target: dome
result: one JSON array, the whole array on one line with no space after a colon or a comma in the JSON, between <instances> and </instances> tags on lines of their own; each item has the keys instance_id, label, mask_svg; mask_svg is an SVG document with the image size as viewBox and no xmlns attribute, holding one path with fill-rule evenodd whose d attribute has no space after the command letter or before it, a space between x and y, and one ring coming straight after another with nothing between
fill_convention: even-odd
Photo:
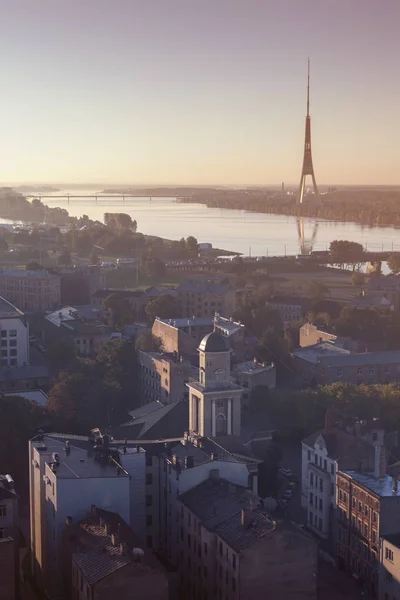
<instances>
[{"instance_id":1,"label":"dome","mask_svg":"<svg viewBox=\"0 0 400 600\"><path fill-rule=\"evenodd\" d=\"M229 344L226 338L221 334L215 331L206 335L201 341L199 346L199 350L205 352L229 352L230 348Z\"/></svg>"}]
</instances>

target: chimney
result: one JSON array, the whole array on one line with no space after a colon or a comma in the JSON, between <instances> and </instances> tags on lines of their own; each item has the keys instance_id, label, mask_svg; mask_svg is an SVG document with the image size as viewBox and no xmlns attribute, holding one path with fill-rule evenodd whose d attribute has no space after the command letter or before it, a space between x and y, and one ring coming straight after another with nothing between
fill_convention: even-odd
<instances>
[{"instance_id":1,"label":"chimney","mask_svg":"<svg viewBox=\"0 0 400 600\"><path fill-rule=\"evenodd\" d=\"M386 472L386 451L385 447L378 444L374 445L375 450L374 471L374 475L377 479L385 476Z\"/></svg>"},{"instance_id":2,"label":"chimney","mask_svg":"<svg viewBox=\"0 0 400 600\"><path fill-rule=\"evenodd\" d=\"M394 476L392 480L392 492L393 494L397 494L398 488L398 480L397 476Z\"/></svg>"},{"instance_id":3,"label":"chimney","mask_svg":"<svg viewBox=\"0 0 400 600\"><path fill-rule=\"evenodd\" d=\"M252 513L251 509L247 508L243 508L241 511L241 525L246 529L250 528L250 527L252 523Z\"/></svg>"}]
</instances>

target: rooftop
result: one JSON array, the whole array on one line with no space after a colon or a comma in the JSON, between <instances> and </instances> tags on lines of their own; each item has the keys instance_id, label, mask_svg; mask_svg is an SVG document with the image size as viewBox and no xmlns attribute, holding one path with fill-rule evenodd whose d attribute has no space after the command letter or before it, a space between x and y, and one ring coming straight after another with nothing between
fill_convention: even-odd
<instances>
[{"instance_id":1,"label":"rooftop","mask_svg":"<svg viewBox=\"0 0 400 600\"><path fill-rule=\"evenodd\" d=\"M390 308L393 303L382 295L367 295L365 296L358 296L354 298L349 302L349 306L355 307L370 308Z\"/></svg>"},{"instance_id":2,"label":"rooftop","mask_svg":"<svg viewBox=\"0 0 400 600\"><path fill-rule=\"evenodd\" d=\"M2 499L9 498L12 496L17 496L16 492L14 488L14 482L11 476L10 475L6 475L0 474L0 500Z\"/></svg>"},{"instance_id":3,"label":"rooftop","mask_svg":"<svg viewBox=\"0 0 400 600\"><path fill-rule=\"evenodd\" d=\"M270 370L276 367L272 362L271 364L261 363L254 361L249 361L238 363L232 367L234 372L252 375Z\"/></svg>"},{"instance_id":4,"label":"rooftop","mask_svg":"<svg viewBox=\"0 0 400 600\"><path fill-rule=\"evenodd\" d=\"M132 430L132 426L135 426L135 430L137 438L141 438L160 421L166 417L171 411L178 406L181 400L177 400L177 401L169 403L165 405L158 401L151 402L128 413L132 419L120 426L119 430L123 435L124 428L129 428L130 432ZM167 429L167 424L164 425Z\"/></svg>"},{"instance_id":5,"label":"rooftop","mask_svg":"<svg viewBox=\"0 0 400 600\"><path fill-rule=\"evenodd\" d=\"M230 348L229 344L226 339L227 338L217 331L214 331L204 336L199 345L199 351L206 352L216 353L223 352L229 352Z\"/></svg>"},{"instance_id":6,"label":"rooftop","mask_svg":"<svg viewBox=\"0 0 400 600\"><path fill-rule=\"evenodd\" d=\"M65 306L45 316L46 320L60 328L62 322L69 321L73 321L83 319L93 321L100 319L102 315L102 311L98 308L91 305L84 305L80 306Z\"/></svg>"},{"instance_id":7,"label":"rooftop","mask_svg":"<svg viewBox=\"0 0 400 600\"><path fill-rule=\"evenodd\" d=\"M31 279L59 279L59 276L52 273L50 273L46 270L42 269L36 270L14 269L0 269L0 277L28 278Z\"/></svg>"},{"instance_id":8,"label":"rooftop","mask_svg":"<svg viewBox=\"0 0 400 600\"><path fill-rule=\"evenodd\" d=\"M350 351L330 342L326 341L327 342L319 342L316 344L295 349L293 352L293 356L314 364L316 364L323 359L327 357L337 357L344 363L343 358L344 356L346 360L350 354Z\"/></svg>"},{"instance_id":9,"label":"rooftop","mask_svg":"<svg viewBox=\"0 0 400 600\"><path fill-rule=\"evenodd\" d=\"M231 318L227 318L223 317L218 314L216 314L214 318L214 324L215 328L221 329L229 336L242 329L244 329L244 325L240 322L236 322Z\"/></svg>"},{"instance_id":10,"label":"rooftop","mask_svg":"<svg viewBox=\"0 0 400 600\"><path fill-rule=\"evenodd\" d=\"M32 390L28 391L16 391L4 393L5 396L18 396L23 398L29 400L33 401L42 406L46 405L48 401L48 396L41 390Z\"/></svg>"},{"instance_id":11,"label":"rooftop","mask_svg":"<svg viewBox=\"0 0 400 600\"><path fill-rule=\"evenodd\" d=\"M203 317L194 317L181 318L173 319L162 319L157 316L156 320L166 325L180 329L188 327L204 327L208 326L212 327L213 323L213 316Z\"/></svg>"},{"instance_id":12,"label":"rooftop","mask_svg":"<svg viewBox=\"0 0 400 600\"><path fill-rule=\"evenodd\" d=\"M381 497L400 497L400 488L393 492L393 478L388 475L378 478L375 477L373 473L360 473L350 470L344 470L343 472L350 477L357 483L368 489Z\"/></svg>"},{"instance_id":13,"label":"rooftop","mask_svg":"<svg viewBox=\"0 0 400 600\"><path fill-rule=\"evenodd\" d=\"M140 290L123 289L117 288L103 288L97 290L92 296L96 298L104 299L113 294L117 294L117 295L125 298L136 297L140 297L144 295L144 291Z\"/></svg>"},{"instance_id":14,"label":"rooftop","mask_svg":"<svg viewBox=\"0 0 400 600\"><path fill-rule=\"evenodd\" d=\"M12 304L2 297L0 297L0 319L16 318L20 318L24 316L24 313L14 306Z\"/></svg>"},{"instance_id":15,"label":"rooftop","mask_svg":"<svg viewBox=\"0 0 400 600\"><path fill-rule=\"evenodd\" d=\"M147 351L139 350L139 355L147 356L151 358L156 361L161 361L159 362L165 361L174 364L178 363L186 366L190 366L190 362L177 354L173 353L168 353L151 351Z\"/></svg>"},{"instance_id":16,"label":"rooftop","mask_svg":"<svg viewBox=\"0 0 400 600\"><path fill-rule=\"evenodd\" d=\"M329 367L366 366L373 366L378 365L387 366L400 363L400 350L393 350L391 351L357 353L355 354L351 353L339 355L339 352L335 357L334 355L321 357L321 362L323 366Z\"/></svg>"},{"instance_id":17,"label":"rooftop","mask_svg":"<svg viewBox=\"0 0 400 600\"><path fill-rule=\"evenodd\" d=\"M308 307L310 303L309 299L304 297L286 296L272 296L267 302L267 304L272 304L294 306Z\"/></svg>"},{"instance_id":18,"label":"rooftop","mask_svg":"<svg viewBox=\"0 0 400 600\"><path fill-rule=\"evenodd\" d=\"M265 513L260 510L260 498L249 490L222 480L216 481L209 479L180 496L181 502L191 510L199 519L207 530L213 531L219 536L232 548L237 552L244 550L253 542L272 532L276 528L273 520ZM242 525L242 509L251 510L251 517L249 526Z\"/></svg>"},{"instance_id":19,"label":"rooftop","mask_svg":"<svg viewBox=\"0 0 400 600\"><path fill-rule=\"evenodd\" d=\"M45 365L40 365L28 364L18 367L19 366L5 367L0 369L0 380L4 381L8 380L27 379L40 379L49 377L49 368Z\"/></svg>"},{"instance_id":20,"label":"rooftop","mask_svg":"<svg viewBox=\"0 0 400 600\"><path fill-rule=\"evenodd\" d=\"M217 294L224 293L231 287L228 283L222 283L211 281L195 281L187 280L189 281L184 281L177 287L176 291L179 293L185 293L189 292L198 293L213 293Z\"/></svg>"},{"instance_id":21,"label":"rooftop","mask_svg":"<svg viewBox=\"0 0 400 600\"><path fill-rule=\"evenodd\" d=\"M325 443L329 458L337 460L348 454L356 445L360 446L363 445L366 449L369 445L364 441L345 431L344 431L337 427L332 427L327 429L319 430L315 432L303 440L302 439L302 444L311 448L314 448L315 443L319 437L322 437Z\"/></svg>"},{"instance_id":22,"label":"rooftop","mask_svg":"<svg viewBox=\"0 0 400 600\"><path fill-rule=\"evenodd\" d=\"M63 439L57 439L48 435L44 435L43 441L35 440L32 441L36 448L45 447L47 453L58 454L59 458L59 463L55 468L54 472L57 478L68 479L127 477L128 475L118 464L112 457L105 459L96 456L96 452L92 443L87 440L83 448L66 435ZM53 460L46 461L50 468L54 464ZM65 440L68 440L70 448L68 452L66 446Z\"/></svg>"}]
</instances>

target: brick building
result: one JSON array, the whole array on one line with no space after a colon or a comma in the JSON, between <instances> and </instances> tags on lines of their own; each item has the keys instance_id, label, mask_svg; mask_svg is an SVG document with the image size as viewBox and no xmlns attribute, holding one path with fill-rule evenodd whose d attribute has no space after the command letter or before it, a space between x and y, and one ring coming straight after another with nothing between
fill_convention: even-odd
<instances>
[{"instance_id":1,"label":"brick building","mask_svg":"<svg viewBox=\"0 0 400 600\"><path fill-rule=\"evenodd\" d=\"M180 316L193 315L199 317L213 316L216 312L226 315L232 315L236 305L236 290L228 284L211 281L185 281L176 288L176 295Z\"/></svg>"}]
</instances>

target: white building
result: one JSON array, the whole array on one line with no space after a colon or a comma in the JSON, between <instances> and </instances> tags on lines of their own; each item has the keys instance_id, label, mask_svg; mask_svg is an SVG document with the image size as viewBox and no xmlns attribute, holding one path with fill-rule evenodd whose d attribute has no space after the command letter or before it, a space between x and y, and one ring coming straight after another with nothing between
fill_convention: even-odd
<instances>
[{"instance_id":1,"label":"white building","mask_svg":"<svg viewBox=\"0 0 400 600\"><path fill-rule=\"evenodd\" d=\"M39 434L29 444L30 460L30 502L32 569L38 584L50 598L59 598L62 588L62 564L61 543L67 517L71 517L73 521L78 521L86 517L90 511L92 504L104 509L116 512L128 523L130 522L130 505L131 481L126 471L122 469L112 456L96 450L94 445L89 449L80 447L78 442L74 443L73 439L67 444L61 440Z\"/></svg>"},{"instance_id":2,"label":"white building","mask_svg":"<svg viewBox=\"0 0 400 600\"><path fill-rule=\"evenodd\" d=\"M24 313L0 296L0 328L1 360L0 365L2 369L16 366L20 367L29 363L29 327L27 321L25 320Z\"/></svg>"},{"instance_id":3,"label":"white building","mask_svg":"<svg viewBox=\"0 0 400 600\"><path fill-rule=\"evenodd\" d=\"M306 522L307 528L320 537L326 539L333 533L333 526L336 507L336 472L345 465L359 467L360 463L367 465L373 460L373 448L365 441L337 427L329 427L311 434L302 443L301 504L307 512Z\"/></svg>"}]
</instances>

